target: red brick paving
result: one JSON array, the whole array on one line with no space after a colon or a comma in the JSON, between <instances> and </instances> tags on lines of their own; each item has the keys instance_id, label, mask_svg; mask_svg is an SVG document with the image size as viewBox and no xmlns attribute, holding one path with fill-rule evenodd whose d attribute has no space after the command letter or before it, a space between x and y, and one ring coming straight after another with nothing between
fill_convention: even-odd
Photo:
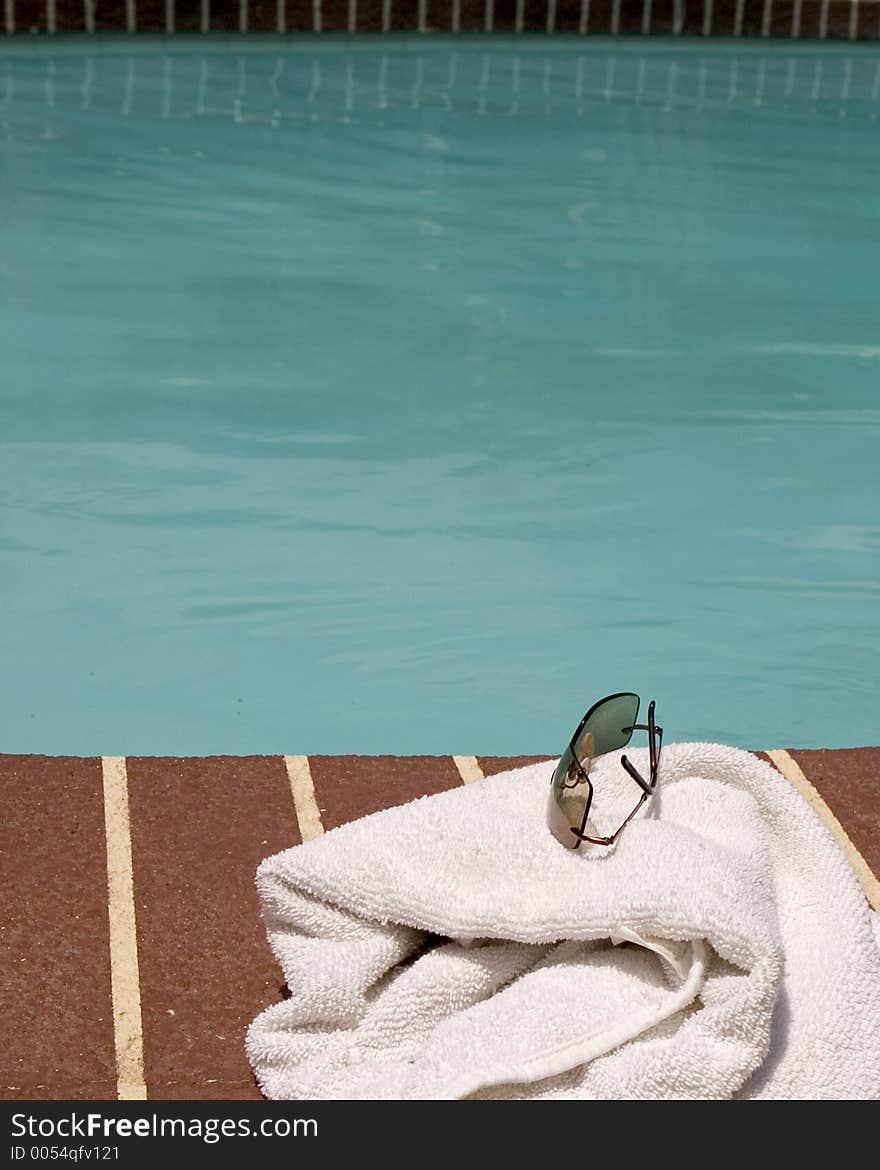
<instances>
[{"instance_id":1,"label":"red brick paving","mask_svg":"<svg viewBox=\"0 0 880 1170\"><path fill-rule=\"evenodd\" d=\"M115 1097L116 1077L109 957L106 860L101 763L97 759L2 755L0 759L0 790L4 795L0 831L0 936L3 958L0 974L0 1098L64 1098Z\"/></svg>"},{"instance_id":2,"label":"red brick paving","mask_svg":"<svg viewBox=\"0 0 880 1170\"><path fill-rule=\"evenodd\" d=\"M281 757L215 757L202 759L132 758L127 759L144 1036L145 1076L149 1098L260 1096L244 1056L244 1031L255 1014L281 997L284 981L266 945L254 880L255 868L264 857L301 842L286 771Z\"/></svg>"},{"instance_id":3,"label":"red brick paving","mask_svg":"<svg viewBox=\"0 0 880 1170\"><path fill-rule=\"evenodd\" d=\"M513 757L479 756L477 760L484 775L493 775L507 770L514 769L555 758L550 756L519 756Z\"/></svg>"},{"instance_id":4,"label":"red brick paving","mask_svg":"<svg viewBox=\"0 0 880 1170\"><path fill-rule=\"evenodd\" d=\"M880 875L880 750L872 747L834 750L792 750L791 754L809 780L819 792L875 875Z\"/></svg>"},{"instance_id":5,"label":"red brick paving","mask_svg":"<svg viewBox=\"0 0 880 1170\"><path fill-rule=\"evenodd\" d=\"M450 756L417 756L405 757L383 756L317 756L309 756L310 768L324 828L328 830L372 812L402 804L421 795L437 793L461 785L461 777Z\"/></svg>"}]
</instances>

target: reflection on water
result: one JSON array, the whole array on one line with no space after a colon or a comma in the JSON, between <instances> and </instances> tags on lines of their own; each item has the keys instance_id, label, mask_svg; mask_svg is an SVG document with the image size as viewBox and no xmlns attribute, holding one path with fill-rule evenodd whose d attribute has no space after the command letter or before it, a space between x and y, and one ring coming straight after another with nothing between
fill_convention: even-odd
<instances>
[{"instance_id":1,"label":"reflection on water","mask_svg":"<svg viewBox=\"0 0 880 1170\"><path fill-rule=\"evenodd\" d=\"M878 636L876 313L879 61L851 46L492 42L233 47L78 45L0 50L0 654L19 665L0 702L0 736L7 749L69 752L552 751L596 695L633 687L661 698L672 738L715 738L759 747L876 741L872 700Z\"/></svg>"},{"instance_id":2,"label":"reflection on water","mask_svg":"<svg viewBox=\"0 0 880 1170\"><path fill-rule=\"evenodd\" d=\"M426 42L402 50L296 46L273 52L267 41L246 48L234 43L223 51L200 51L189 42L156 44L145 40L130 48L117 41L110 50L55 51L45 44L36 52L20 52L18 43L0 47L0 108L5 136L15 138L15 105L39 103L51 111L59 100L65 105L159 118L220 117L277 128L287 119L336 120L379 124L382 110L435 108L483 117L574 114L584 118L596 101L696 110L738 106L781 112L791 108L824 116L875 118L880 94L880 61L874 53L838 45L775 44L772 50L746 42L732 51L714 44L664 51L664 44L550 42L523 49L514 42L498 40L488 50L473 42Z\"/></svg>"}]
</instances>

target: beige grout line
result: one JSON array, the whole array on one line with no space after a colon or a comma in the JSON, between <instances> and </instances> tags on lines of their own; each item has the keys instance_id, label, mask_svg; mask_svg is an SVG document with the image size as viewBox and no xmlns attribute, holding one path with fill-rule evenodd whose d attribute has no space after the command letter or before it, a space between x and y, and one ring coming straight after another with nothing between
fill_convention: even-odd
<instances>
[{"instance_id":1,"label":"beige grout line","mask_svg":"<svg viewBox=\"0 0 880 1170\"><path fill-rule=\"evenodd\" d=\"M475 756L453 756L452 758L464 784L469 784L484 778L484 774Z\"/></svg>"},{"instance_id":2,"label":"beige grout line","mask_svg":"<svg viewBox=\"0 0 880 1170\"><path fill-rule=\"evenodd\" d=\"M301 839L305 842L320 836L324 831L311 774L308 755L285 755L284 760L287 771L297 817Z\"/></svg>"},{"instance_id":3,"label":"beige grout line","mask_svg":"<svg viewBox=\"0 0 880 1170\"><path fill-rule=\"evenodd\" d=\"M767 755L785 777L807 801L830 831L858 877L866 897L873 909L880 911L880 883L840 823L814 786L810 782L794 758L784 749L766 751Z\"/></svg>"},{"instance_id":4,"label":"beige grout line","mask_svg":"<svg viewBox=\"0 0 880 1170\"><path fill-rule=\"evenodd\" d=\"M121 1100L145 1100L147 1096L144 1073L143 1034L133 877L126 757L102 757L103 789L108 882L108 900L111 982L117 1079L117 1097Z\"/></svg>"}]
</instances>

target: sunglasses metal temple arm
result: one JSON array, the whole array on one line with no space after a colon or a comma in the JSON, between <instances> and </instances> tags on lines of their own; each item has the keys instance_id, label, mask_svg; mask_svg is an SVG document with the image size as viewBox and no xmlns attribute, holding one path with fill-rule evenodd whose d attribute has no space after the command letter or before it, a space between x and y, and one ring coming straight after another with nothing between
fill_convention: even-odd
<instances>
[{"instance_id":1,"label":"sunglasses metal temple arm","mask_svg":"<svg viewBox=\"0 0 880 1170\"><path fill-rule=\"evenodd\" d=\"M639 810L647 798L648 792L642 798L623 823L609 840L611 844L619 837L623 830L633 818Z\"/></svg>"},{"instance_id":2,"label":"sunglasses metal temple arm","mask_svg":"<svg viewBox=\"0 0 880 1170\"><path fill-rule=\"evenodd\" d=\"M655 726L655 738L653 756L653 768L654 774L652 783L656 784L656 777L659 766L659 760L662 747L663 728Z\"/></svg>"},{"instance_id":3,"label":"sunglasses metal temple arm","mask_svg":"<svg viewBox=\"0 0 880 1170\"><path fill-rule=\"evenodd\" d=\"M651 794L653 790L652 786L644 780L625 755L621 757L621 764L631 777L642 789L646 796Z\"/></svg>"},{"instance_id":4,"label":"sunglasses metal temple arm","mask_svg":"<svg viewBox=\"0 0 880 1170\"><path fill-rule=\"evenodd\" d=\"M647 798L650 793L649 789L640 799L638 803L626 819L619 827L614 834L608 837L591 837L583 832L584 824L581 832L573 828L571 830L572 834L578 839L578 844L575 848L579 847L580 843L585 842L601 845L609 846L615 843L625 827L629 824Z\"/></svg>"},{"instance_id":5,"label":"sunglasses metal temple arm","mask_svg":"<svg viewBox=\"0 0 880 1170\"><path fill-rule=\"evenodd\" d=\"M657 725L654 720L655 703L652 699L648 709L648 724L634 724L631 730L643 730L648 733L651 777L651 784L646 787L642 781L626 763L625 765L629 773L644 789L648 793L652 792L656 782L656 778L659 761L659 754L662 744L663 728Z\"/></svg>"},{"instance_id":6,"label":"sunglasses metal temple arm","mask_svg":"<svg viewBox=\"0 0 880 1170\"><path fill-rule=\"evenodd\" d=\"M653 788L656 782L657 769L658 765L658 758L656 742L656 726L654 717L655 707L655 702L652 698L648 708L648 730L649 746L650 768L650 777L651 787Z\"/></svg>"},{"instance_id":7,"label":"sunglasses metal temple arm","mask_svg":"<svg viewBox=\"0 0 880 1170\"><path fill-rule=\"evenodd\" d=\"M579 848L580 844L585 842L602 845L610 845L614 843L614 837L592 837L571 827L571 834L577 839L577 843L574 847L575 849Z\"/></svg>"}]
</instances>

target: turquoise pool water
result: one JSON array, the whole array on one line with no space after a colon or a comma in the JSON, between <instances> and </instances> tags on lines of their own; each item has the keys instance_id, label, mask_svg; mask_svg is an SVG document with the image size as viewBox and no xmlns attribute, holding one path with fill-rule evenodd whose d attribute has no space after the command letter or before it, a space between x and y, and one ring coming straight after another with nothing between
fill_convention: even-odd
<instances>
[{"instance_id":1,"label":"turquoise pool water","mask_svg":"<svg viewBox=\"0 0 880 1170\"><path fill-rule=\"evenodd\" d=\"M620 688L655 697L668 737L773 747L878 743L880 338L877 285L880 268L880 51L871 46L666 41L306 38L298 41L114 41L0 45L0 751L61 753L554 752L595 697Z\"/></svg>"}]
</instances>

